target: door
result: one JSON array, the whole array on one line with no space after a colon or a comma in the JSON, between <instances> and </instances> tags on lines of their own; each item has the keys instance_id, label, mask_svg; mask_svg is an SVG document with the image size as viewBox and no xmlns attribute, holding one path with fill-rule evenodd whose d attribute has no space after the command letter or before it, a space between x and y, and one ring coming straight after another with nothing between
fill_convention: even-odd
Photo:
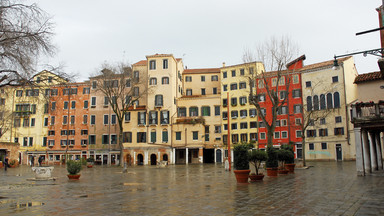
<instances>
[{"instance_id":1,"label":"door","mask_svg":"<svg viewBox=\"0 0 384 216\"><path fill-rule=\"evenodd\" d=\"M303 153L302 148L302 144L296 144L296 158L301 159L302 159L303 155L302 156Z\"/></svg>"},{"instance_id":2,"label":"door","mask_svg":"<svg viewBox=\"0 0 384 216\"><path fill-rule=\"evenodd\" d=\"M342 149L341 144L336 144L336 153L337 161L342 161Z\"/></svg>"},{"instance_id":3,"label":"door","mask_svg":"<svg viewBox=\"0 0 384 216\"><path fill-rule=\"evenodd\" d=\"M217 163L221 163L222 161L222 151L219 149L217 149L216 152L216 161Z\"/></svg>"},{"instance_id":4,"label":"door","mask_svg":"<svg viewBox=\"0 0 384 216\"><path fill-rule=\"evenodd\" d=\"M137 159L137 164L140 165L144 165L144 162L143 164L144 160L143 155L142 154L138 154Z\"/></svg>"},{"instance_id":5,"label":"door","mask_svg":"<svg viewBox=\"0 0 384 216\"><path fill-rule=\"evenodd\" d=\"M156 154L151 154L150 158L151 162L151 165L157 165L157 158Z\"/></svg>"}]
</instances>

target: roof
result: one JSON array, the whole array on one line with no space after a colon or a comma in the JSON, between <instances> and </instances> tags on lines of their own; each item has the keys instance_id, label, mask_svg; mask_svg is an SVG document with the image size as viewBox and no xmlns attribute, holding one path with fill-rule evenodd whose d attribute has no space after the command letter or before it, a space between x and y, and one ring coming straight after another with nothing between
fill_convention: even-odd
<instances>
[{"instance_id":1,"label":"roof","mask_svg":"<svg viewBox=\"0 0 384 216\"><path fill-rule=\"evenodd\" d=\"M302 67L304 68L299 69L300 71L309 70L320 68L324 67L333 66L334 62L334 60L328 60L330 61L326 61L322 62L309 65ZM346 57L338 59L338 62L343 62L353 57L351 56L347 56L349 57Z\"/></svg>"},{"instance_id":2,"label":"roof","mask_svg":"<svg viewBox=\"0 0 384 216\"><path fill-rule=\"evenodd\" d=\"M383 74L379 71L377 72L373 72L369 73L361 74L356 77L354 81L355 84L366 82L378 80L383 80L384 78Z\"/></svg>"},{"instance_id":3,"label":"roof","mask_svg":"<svg viewBox=\"0 0 384 216\"><path fill-rule=\"evenodd\" d=\"M147 58L156 57L173 57L173 55L171 54L160 54L156 53L155 55L150 55L146 56Z\"/></svg>"},{"instance_id":4,"label":"roof","mask_svg":"<svg viewBox=\"0 0 384 216\"><path fill-rule=\"evenodd\" d=\"M183 71L183 75L186 74L196 74L213 73L220 73L220 68L204 68L202 69L186 69Z\"/></svg>"},{"instance_id":5,"label":"roof","mask_svg":"<svg viewBox=\"0 0 384 216\"><path fill-rule=\"evenodd\" d=\"M303 55L294 60L288 63L286 66L288 68L292 65L300 61L303 61L307 58L305 57L307 56Z\"/></svg>"},{"instance_id":6,"label":"roof","mask_svg":"<svg viewBox=\"0 0 384 216\"><path fill-rule=\"evenodd\" d=\"M147 60L142 60L138 62L133 64L133 66L146 66L147 64Z\"/></svg>"}]
</instances>

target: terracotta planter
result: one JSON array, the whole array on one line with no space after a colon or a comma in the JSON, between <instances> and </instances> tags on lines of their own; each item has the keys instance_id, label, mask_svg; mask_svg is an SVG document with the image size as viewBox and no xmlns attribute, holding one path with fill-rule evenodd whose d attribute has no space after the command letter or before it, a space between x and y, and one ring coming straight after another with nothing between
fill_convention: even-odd
<instances>
[{"instance_id":1,"label":"terracotta planter","mask_svg":"<svg viewBox=\"0 0 384 216\"><path fill-rule=\"evenodd\" d=\"M88 167L86 168L92 168L94 166L90 164L86 166Z\"/></svg>"},{"instance_id":2,"label":"terracotta planter","mask_svg":"<svg viewBox=\"0 0 384 216\"><path fill-rule=\"evenodd\" d=\"M251 170L234 170L235 175L236 177L237 183L248 183L248 179L250 171Z\"/></svg>"},{"instance_id":3,"label":"terracotta planter","mask_svg":"<svg viewBox=\"0 0 384 216\"><path fill-rule=\"evenodd\" d=\"M280 169L279 168L278 173L283 175L287 175L289 171L285 169Z\"/></svg>"},{"instance_id":4,"label":"terracotta planter","mask_svg":"<svg viewBox=\"0 0 384 216\"><path fill-rule=\"evenodd\" d=\"M294 169L296 164L285 164L285 170L286 168L289 172L290 173L294 173Z\"/></svg>"},{"instance_id":5,"label":"terracotta planter","mask_svg":"<svg viewBox=\"0 0 384 216\"><path fill-rule=\"evenodd\" d=\"M278 171L277 173L278 169L276 168L267 168L267 176L272 177L277 177Z\"/></svg>"},{"instance_id":6,"label":"terracotta planter","mask_svg":"<svg viewBox=\"0 0 384 216\"><path fill-rule=\"evenodd\" d=\"M75 175L71 175L69 174L67 175L69 179L78 180L80 178L80 174Z\"/></svg>"},{"instance_id":7,"label":"terracotta planter","mask_svg":"<svg viewBox=\"0 0 384 216\"><path fill-rule=\"evenodd\" d=\"M3 168L3 162L0 161L0 168Z\"/></svg>"},{"instance_id":8,"label":"terracotta planter","mask_svg":"<svg viewBox=\"0 0 384 216\"><path fill-rule=\"evenodd\" d=\"M249 175L249 177L251 181L252 182L259 181L263 180L264 176L263 174L258 174L260 175L253 174L255 175Z\"/></svg>"}]
</instances>

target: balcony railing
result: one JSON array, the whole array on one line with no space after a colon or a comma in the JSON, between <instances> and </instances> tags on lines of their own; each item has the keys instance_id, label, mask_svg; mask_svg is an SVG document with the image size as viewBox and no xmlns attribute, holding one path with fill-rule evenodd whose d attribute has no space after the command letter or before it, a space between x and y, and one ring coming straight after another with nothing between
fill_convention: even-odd
<instances>
[{"instance_id":1,"label":"balcony railing","mask_svg":"<svg viewBox=\"0 0 384 216\"><path fill-rule=\"evenodd\" d=\"M384 120L384 101L379 101L378 103L370 102L362 103L358 103L351 105L352 109L352 123L363 121L379 120L380 119Z\"/></svg>"},{"instance_id":2,"label":"balcony railing","mask_svg":"<svg viewBox=\"0 0 384 216\"><path fill-rule=\"evenodd\" d=\"M199 116L197 117L178 117L176 120L176 124L205 124L205 119L203 117Z\"/></svg>"}]
</instances>

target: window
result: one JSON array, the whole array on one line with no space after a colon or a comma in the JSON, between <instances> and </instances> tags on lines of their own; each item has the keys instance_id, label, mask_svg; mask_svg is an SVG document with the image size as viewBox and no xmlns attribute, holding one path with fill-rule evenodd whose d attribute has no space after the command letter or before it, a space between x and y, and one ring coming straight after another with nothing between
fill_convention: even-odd
<instances>
[{"instance_id":1,"label":"window","mask_svg":"<svg viewBox=\"0 0 384 216\"><path fill-rule=\"evenodd\" d=\"M266 133L265 132L261 132L260 135L260 139L262 140L266 139Z\"/></svg>"},{"instance_id":2,"label":"window","mask_svg":"<svg viewBox=\"0 0 384 216\"><path fill-rule=\"evenodd\" d=\"M97 87L97 81L92 81L92 89L96 89Z\"/></svg>"},{"instance_id":3,"label":"window","mask_svg":"<svg viewBox=\"0 0 384 216\"><path fill-rule=\"evenodd\" d=\"M223 91L227 91L227 85L223 85Z\"/></svg>"},{"instance_id":4,"label":"window","mask_svg":"<svg viewBox=\"0 0 384 216\"><path fill-rule=\"evenodd\" d=\"M88 130L81 130L81 135L88 135Z\"/></svg>"},{"instance_id":5,"label":"window","mask_svg":"<svg viewBox=\"0 0 384 216\"><path fill-rule=\"evenodd\" d=\"M206 95L206 90L207 89L203 88L201 90L201 95Z\"/></svg>"},{"instance_id":6,"label":"window","mask_svg":"<svg viewBox=\"0 0 384 216\"><path fill-rule=\"evenodd\" d=\"M239 85L239 89L246 89L246 82L240 82Z\"/></svg>"},{"instance_id":7,"label":"window","mask_svg":"<svg viewBox=\"0 0 384 216\"><path fill-rule=\"evenodd\" d=\"M162 77L162 84L164 85L169 84L169 77Z\"/></svg>"},{"instance_id":8,"label":"window","mask_svg":"<svg viewBox=\"0 0 384 216\"><path fill-rule=\"evenodd\" d=\"M301 125L302 123L301 118L296 118L295 121L296 126L297 125Z\"/></svg>"},{"instance_id":9,"label":"window","mask_svg":"<svg viewBox=\"0 0 384 216\"><path fill-rule=\"evenodd\" d=\"M280 132L274 132L274 138L276 139L280 139Z\"/></svg>"},{"instance_id":10,"label":"window","mask_svg":"<svg viewBox=\"0 0 384 216\"><path fill-rule=\"evenodd\" d=\"M240 105L245 105L247 102L247 97L243 96L244 97L240 97L239 100Z\"/></svg>"},{"instance_id":11,"label":"window","mask_svg":"<svg viewBox=\"0 0 384 216\"><path fill-rule=\"evenodd\" d=\"M326 123L326 119L324 118L320 118L320 125L325 125Z\"/></svg>"},{"instance_id":12,"label":"window","mask_svg":"<svg viewBox=\"0 0 384 216\"><path fill-rule=\"evenodd\" d=\"M302 131L301 130L297 130L296 133L296 138L301 138L302 136Z\"/></svg>"},{"instance_id":13,"label":"window","mask_svg":"<svg viewBox=\"0 0 384 216\"><path fill-rule=\"evenodd\" d=\"M250 128L252 129L253 128L257 128L257 122L256 121L252 121L251 123L250 121Z\"/></svg>"},{"instance_id":14,"label":"window","mask_svg":"<svg viewBox=\"0 0 384 216\"><path fill-rule=\"evenodd\" d=\"M288 95L287 91L281 91L279 92L280 100L282 100L286 99Z\"/></svg>"},{"instance_id":15,"label":"window","mask_svg":"<svg viewBox=\"0 0 384 216\"><path fill-rule=\"evenodd\" d=\"M158 115L157 111L150 111L149 114L149 124L152 125L156 125L158 121L157 118L158 120Z\"/></svg>"},{"instance_id":16,"label":"window","mask_svg":"<svg viewBox=\"0 0 384 216\"><path fill-rule=\"evenodd\" d=\"M288 107L286 106L281 106L278 110L278 114L281 115L289 114L288 113ZM302 107L299 105L298 105L298 106Z\"/></svg>"},{"instance_id":17,"label":"window","mask_svg":"<svg viewBox=\"0 0 384 216\"><path fill-rule=\"evenodd\" d=\"M82 139L81 142L81 146L86 146L88 144L88 140L86 139Z\"/></svg>"},{"instance_id":18,"label":"window","mask_svg":"<svg viewBox=\"0 0 384 216\"><path fill-rule=\"evenodd\" d=\"M231 104L232 106L236 106L237 104L237 98L235 97L233 98L231 98Z\"/></svg>"},{"instance_id":19,"label":"window","mask_svg":"<svg viewBox=\"0 0 384 216\"><path fill-rule=\"evenodd\" d=\"M294 113L302 113L302 106L300 105L294 105L293 109L294 107Z\"/></svg>"},{"instance_id":20,"label":"window","mask_svg":"<svg viewBox=\"0 0 384 216\"><path fill-rule=\"evenodd\" d=\"M163 69L168 69L168 59L163 59Z\"/></svg>"},{"instance_id":21,"label":"window","mask_svg":"<svg viewBox=\"0 0 384 216\"><path fill-rule=\"evenodd\" d=\"M44 120L44 125L45 127L48 126L48 117L45 117Z\"/></svg>"},{"instance_id":22,"label":"window","mask_svg":"<svg viewBox=\"0 0 384 216\"><path fill-rule=\"evenodd\" d=\"M232 134L232 143L236 144L237 143L239 142L239 138L238 134Z\"/></svg>"},{"instance_id":23,"label":"window","mask_svg":"<svg viewBox=\"0 0 384 216\"><path fill-rule=\"evenodd\" d=\"M214 106L215 114L215 116L220 116L220 106Z\"/></svg>"},{"instance_id":24,"label":"window","mask_svg":"<svg viewBox=\"0 0 384 216\"><path fill-rule=\"evenodd\" d=\"M156 68L156 60L150 60L149 63L149 69L151 70L155 70Z\"/></svg>"},{"instance_id":25,"label":"window","mask_svg":"<svg viewBox=\"0 0 384 216\"><path fill-rule=\"evenodd\" d=\"M344 128L342 127L338 127L340 128L334 128L334 134L337 135L344 135Z\"/></svg>"},{"instance_id":26,"label":"window","mask_svg":"<svg viewBox=\"0 0 384 216\"><path fill-rule=\"evenodd\" d=\"M233 110L232 112L231 110L231 118L236 119L234 118L238 118L238 111L237 110Z\"/></svg>"},{"instance_id":27,"label":"window","mask_svg":"<svg viewBox=\"0 0 384 216\"><path fill-rule=\"evenodd\" d=\"M271 79L272 85L272 87L275 87L277 84L277 78L273 78Z\"/></svg>"},{"instance_id":28,"label":"window","mask_svg":"<svg viewBox=\"0 0 384 216\"><path fill-rule=\"evenodd\" d=\"M75 116L70 116L70 124L73 124L71 125L75 124Z\"/></svg>"},{"instance_id":29,"label":"window","mask_svg":"<svg viewBox=\"0 0 384 216\"><path fill-rule=\"evenodd\" d=\"M102 137L102 144L109 144L109 135L107 134L103 134Z\"/></svg>"},{"instance_id":30,"label":"window","mask_svg":"<svg viewBox=\"0 0 384 216\"><path fill-rule=\"evenodd\" d=\"M29 118L25 118L23 121L23 127L29 127Z\"/></svg>"},{"instance_id":31,"label":"window","mask_svg":"<svg viewBox=\"0 0 384 216\"><path fill-rule=\"evenodd\" d=\"M145 125L146 121L146 113L144 112L138 112L138 125Z\"/></svg>"},{"instance_id":32,"label":"window","mask_svg":"<svg viewBox=\"0 0 384 216\"><path fill-rule=\"evenodd\" d=\"M311 87L311 81L306 81L306 87Z\"/></svg>"},{"instance_id":33,"label":"window","mask_svg":"<svg viewBox=\"0 0 384 216\"><path fill-rule=\"evenodd\" d=\"M68 104L69 102L68 101L64 101L64 107L63 105L64 109L68 109Z\"/></svg>"},{"instance_id":34,"label":"window","mask_svg":"<svg viewBox=\"0 0 384 216\"><path fill-rule=\"evenodd\" d=\"M228 105L227 103L227 99L223 99L222 102L224 107Z\"/></svg>"},{"instance_id":35,"label":"window","mask_svg":"<svg viewBox=\"0 0 384 216\"><path fill-rule=\"evenodd\" d=\"M201 108L201 115L204 116L210 116L210 107L208 106L204 106L202 107Z\"/></svg>"},{"instance_id":36,"label":"window","mask_svg":"<svg viewBox=\"0 0 384 216\"><path fill-rule=\"evenodd\" d=\"M215 125L214 128L214 133L221 133L221 126L219 125Z\"/></svg>"},{"instance_id":37,"label":"window","mask_svg":"<svg viewBox=\"0 0 384 216\"><path fill-rule=\"evenodd\" d=\"M133 76L133 78L134 82L138 82L139 80L139 71L134 71Z\"/></svg>"},{"instance_id":38,"label":"window","mask_svg":"<svg viewBox=\"0 0 384 216\"><path fill-rule=\"evenodd\" d=\"M83 94L90 94L90 88L88 87L84 87L83 90Z\"/></svg>"},{"instance_id":39,"label":"window","mask_svg":"<svg viewBox=\"0 0 384 216\"><path fill-rule=\"evenodd\" d=\"M255 117L256 115L256 109L249 109L249 116L251 117Z\"/></svg>"},{"instance_id":40,"label":"window","mask_svg":"<svg viewBox=\"0 0 384 216\"><path fill-rule=\"evenodd\" d=\"M176 133L176 140L179 141L181 140L181 132L179 131L177 132Z\"/></svg>"},{"instance_id":41,"label":"window","mask_svg":"<svg viewBox=\"0 0 384 216\"><path fill-rule=\"evenodd\" d=\"M178 110L178 117L186 117L186 108L184 107L179 107Z\"/></svg>"},{"instance_id":42,"label":"window","mask_svg":"<svg viewBox=\"0 0 384 216\"><path fill-rule=\"evenodd\" d=\"M247 117L247 110L240 110L240 117L243 118Z\"/></svg>"},{"instance_id":43,"label":"window","mask_svg":"<svg viewBox=\"0 0 384 216\"><path fill-rule=\"evenodd\" d=\"M340 116L336 116L335 119L336 124L337 123L341 123L342 121L342 117Z\"/></svg>"},{"instance_id":44,"label":"window","mask_svg":"<svg viewBox=\"0 0 384 216\"><path fill-rule=\"evenodd\" d=\"M30 121L31 125L29 126L34 127L35 125L35 118L31 118L31 123Z\"/></svg>"},{"instance_id":45,"label":"window","mask_svg":"<svg viewBox=\"0 0 384 216\"><path fill-rule=\"evenodd\" d=\"M309 143L309 150L314 150L314 143Z\"/></svg>"},{"instance_id":46,"label":"window","mask_svg":"<svg viewBox=\"0 0 384 216\"><path fill-rule=\"evenodd\" d=\"M237 90L237 83L233 83L231 84L230 85L230 90Z\"/></svg>"},{"instance_id":47,"label":"window","mask_svg":"<svg viewBox=\"0 0 384 216\"><path fill-rule=\"evenodd\" d=\"M313 98L313 109L315 110L319 110L319 98L316 94Z\"/></svg>"},{"instance_id":48,"label":"window","mask_svg":"<svg viewBox=\"0 0 384 216\"><path fill-rule=\"evenodd\" d=\"M248 135L245 133L241 134L240 135L240 141L243 142L247 142L248 140Z\"/></svg>"},{"instance_id":49,"label":"window","mask_svg":"<svg viewBox=\"0 0 384 216\"><path fill-rule=\"evenodd\" d=\"M241 76L245 75L245 71L244 68L241 68L240 70L240 74Z\"/></svg>"},{"instance_id":50,"label":"window","mask_svg":"<svg viewBox=\"0 0 384 216\"><path fill-rule=\"evenodd\" d=\"M88 101L86 100L85 99L83 108L86 109L88 108Z\"/></svg>"},{"instance_id":51,"label":"window","mask_svg":"<svg viewBox=\"0 0 384 216\"><path fill-rule=\"evenodd\" d=\"M298 84L299 82L299 75L293 75L293 79L292 77L293 81L293 84Z\"/></svg>"},{"instance_id":52,"label":"window","mask_svg":"<svg viewBox=\"0 0 384 216\"><path fill-rule=\"evenodd\" d=\"M96 117L95 115L91 115L90 123L91 125L95 125Z\"/></svg>"},{"instance_id":53,"label":"window","mask_svg":"<svg viewBox=\"0 0 384 216\"><path fill-rule=\"evenodd\" d=\"M288 138L288 132L286 131L282 131L281 133L281 137L284 138Z\"/></svg>"},{"instance_id":54,"label":"window","mask_svg":"<svg viewBox=\"0 0 384 216\"><path fill-rule=\"evenodd\" d=\"M205 82L205 76L203 74L201 77L201 82Z\"/></svg>"},{"instance_id":55,"label":"window","mask_svg":"<svg viewBox=\"0 0 384 216\"><path fill-rule=\"evenodd\" d=\"M316 130L307 130L307 137L316 137Z\"/></svg>"},{"instance_id":56,"label":"window","mask_svg":"<svg viewBox=\"0 0 384 216\"><path fill-rule=\"evenodd\" d=\"M163 95L156 95L155 98L155 107L162 107L163 105Z\"/></svg>"},{"instance_id":57,"label":"window","mask_svg":"<svg viewBox=\"0 0 384 216\"><path fill-rule=\"evenodd\" d=\"M163 110L165 111L161 111L160 114L160 122L162 125L167 124L169 124L169 111Z\"/></svg>"},{"instance_id":58,"label":"window","mask_svg":"<svg viewBox=\"0 0 384 216\"><path fill-rule=\"evenodd\" d=\"M240 129L247 129L248 127L248 123L246 122L241 122L240 125Z\"/></svg>"},{"instance_id":59,"label":"window","mask_svg":"<svg viewBox=\"0 0 384 216\"><path fill-rule=\"evenodd\" d=\"M138 97L139 95L139 87L134 87L133 91L133 95L134 97Z\"/></svg>"},{"instance_id":60,"label":"window","mask_svg":"<svg viewBox=\"0 0 384 216\"><path fill-rule=\"evenodd\" d=\"M228 137L227 139L228 136L227 135L223 135L223 138L222 139L224 144L227 144L228 142Z\"/></svg>"},{"instance_id":61,"label":"window","mask_svg":"<svg viewBox=\"0 0 384 216\"><path fill-rule=\"evenodd\" d=\"M320 108L321 110L325 110L326 108L326 101L325 96L326 95L322 94L320 96Z\"/></svg>"},{"instance_id":62,"label":"window","mask_svg":"<svg viewBox=\"0 0 384 216\"><path fill-rule=\"evenodd\" d=\"M95 107L96 105L96 97L91 97L91 107Z\"/></svg>"},{"instance_id":63,"label":"window","mask_svg":"<svg viewBox=\"0 0 384 216\"><path fill-rule=\"evenodd\" d=\"M162 133L162 141L163 143L167 143L168 141L168 131L167 130L163 130Z\"/></svg>"},{"instance_id":64,"label":"window","mask_svg":"<svg viewBox=\"0 0 384 216\"><path fill-rule=\"evenodd\" d=\"M192 82L192 76L186 76L185 79L186 82Z\"/></svg>"},{"instance_id":65,"label":"window","mask_svg":"<svg viewBox=\"0 0 384 216\"><path fill-rule=\"evenodd\" d=\"M264 88L265 86L264 84L264 80L260 79L258 81L258 87L260 88Z\"/></svg>"},{"instance_id":66,"label":"window","mask_svg":"<svg viewBox=\"0 0 384 216\"><path fill-rule=\"evenodd\" d=\"M227 78L227 72L225 70L223 73L223 78Z\"/></svg>"},{"instance_id":67,"label":"window","mask_svg":"<svg viewBox=\"0 0 384 216\"><path fill-rule=\"evenodd\" d=\"M322 137L328 136L328 130L326 129L319 129L319 136Z\"/></svg>"},{"instance_id":68,"label":"window","mask_svg":"<svg viewBox=\"0 0 384 216\"><path fill-rule=\"evenodd\" d=\"M334 108L340 108L340 96L338 92L336 92L333 94L334 104Z\"/></svg>"},{"instance_id":69,"label":"window","mask_svg":"<svg viewBox=\"0 0 384 216\"><path fill-rule=\"evenodd\" d=\"M23 90L17 90L16 93L16 97L22 97L23 93Z\"/></svg>"},{"instance_id":70,"label":"window","mask_svg":"<svg viewBox=\"0 0 384 216\"><path fill-rule=\"evenodd\" d=\"M332 83L337 83L338 81L338 76L333 76L332 79Z\"/></svg>"},{"instance_id":71,"label":"window","mask_svg":"<svg viewBox=\"0 0 384 216\"><path fill-rule=\"evenodd\" d=\"M321 146L322 150L326 150L327 148L327 143L321 143Z\"/></svg>"},{"instance_id":72,"label":"window","mask_svg":"<svg viewBox=\"0 0 384 216\"><path fill-rule=\"evenodd\" d=\"M132 132L123 132L123 142L128 143L132 143Z\"/></svg>"},{"instance_id":73,"label":"window","mask_svg":"<svg viewBox=\"0 0 384 216\"><path fill-rule=\"evenodd\" d=\"M68 124L68 116L63 116L62 124L64 125Z\"/></svg>"},{"instance_id":74,"label":"window","mask_svg":"<svg viewBox=\"0 0 384 216\"><path fill-rule=\"evenodd\" d=\"M113 114L111 116L111 124L114 125L116 124L117 120L116 116L117 115Z\"/></svg>"},{"instance_id":75,"label":"window","mask_svg":"<svg viewBox=\"0 0 384 216\"><path fill-rule=\"evenodd\" d=\"M128 79L126 81L126 86L127 88L131 87L131 81L132 80Z\"/></svg>"},{"instance_id":76,"label":"window","mask_svg":"<svg viewBox=\"0 0 384 216\"><path fill-rule=\"evenodd\" d=\"M89 135L89 144L96 144L96 135Z\"/></svg>"},{"instance_id":77,"label":"window","mask_svg":"<svg viewBox=\"0 0 384 216\"><path fill-rule=\"evenodd\" d=\"M71 104L71 109L75 109L76 107L76 101L72 101Z\"/></svg>"},{"instance_id":78,"label":"window","mask_svg":"<svg viewBox=\"0 0 384 216\"><path fill-rule=\"evenodd\" d=\"M109 99L106 95L104 98L104 106L108 106L109 103Z\"/></svg>"},{"instance_id":79,"label":"window","mask_svg":"<svg viewBox=\"0 0 384 216\"><path fill-rule=\"evenodd\" d=\"M236 70L232 70L231 73L233 78L234 77L236 76Z\"/></svg>"},{"instance_id":80,"label":"window","mask_svg":"<svg viewBox=\"0 0 384 216\"><path fill-rule=\"evenodd\" d=\"M276 120L275 125L276 127L280 127L280 120Z\"/></svg>"},{"instance_id":81,"label":"window","mask_svg":"<svg viewBox=\"0 0 384 216\"><path fill-rule=\"evenodd\" d=\"M189 115L190 117L197 116L198 116L198 108L196 107L190 107L189 110Z\"/></svg>"},{"instance_id":82,"label":"window","mask_svg":"<svg viewBox=\"0 0 384 216\"><path fill-rule=\"evenodd\" d=\"M51 106L51 110L55 110L56 108L56 102L52 102Z\"/></svg>"},{"instance_id":83,"label":"window","mask_svg":"<svg viewBox=\"0 0 384 216\"><path fill-rule=\"evenodd\" d=\"M129 122L131 118L131 114L130 116L131 113L130 112L126 112L124 115L126 116L124 116L125 122Z\"/></svg>"},{"instance_id":84,"label":"window","mask_svg":"<svg viewBox=\"0 0 384 216\"><path fill-rule=\"evenodd\" d=\"M187 96L191 96L192 94L192 89L186 89L186 94Z\"/></svg>"},{"instance_id":85,"label":"window","mask_svg":"<svg viewBox=\"0 0 384 216\"><path fill-rule=\"evenodd\" d=\"M217 88L215 86L212 90L212 94L218 94Z\"/></svg>"},{"instance_id":86,"label":"window","mask_svg":"<svg viewBox=\"0 0 384 216\"><path fill-rule=\"evenodd\" d=\"M257 141L257 133L250 133L250 141Z\"/></svg>"},{"instance_id":87,"label":"window","mask_svg":"<svg viewBox=\"0 0 384 216\"><path fill-rule=\"evenodd\" d=\"M259 127L262 128L266 127L265 126L265 123L262 121L259 122Z\"/></svg>"},{"instance_id":88,"label":"window","mask_svg":"<svg viewBox=\"0 0 384 216\"><path fill-rule=\"evenodd\" d=\"M218 76L216 75L212 75L211 77L211 81L218 81Z\"/></svg>"},{"instance_id":89,"label":"window","mask_svg":"<svg viewBox=\"0 0 384 216\"><path fill-rule=\"evenodd\" d=\"M222 117L224 120L228 118L228 114L225 110L222 114Z\"/></svg>"},{"instance_id":90,"label":"window","mask_svg":"<svg viewBox=\"0 0 384 216\"><path fill-rule=\"evenodd\" d=\"M43 137L43 141L42 145L43 147L47 146L48 141L47 138L48 137Z\"/></svg>"},{"instance_id":91,"label":"window","mask_svg":"<svg viewBox=\"0 0 384 216\"><path fill-rule=\"evenodd\" d=\"M193 140L196 141L198 140L198 131L194 131L192 132L193 134Z\"/></svg>"},{"instance_id":92,"label":"window","mask_svg":"<svg viewBox=\"0 0 384 216\"><path fill-rule=\"evenodd\" d=\"M48 133L49 136L55 136L55 131L53 130L49 130Z\"/></svg>"},{"instance_id":93,"label":"window","mask_svg":"<svg viewBox=\"0 0 384 216\"><path fill-rule=\"evenodd\" d=\"M264 102L265 100L265 94L258 94L257 97L259 102Z\"/></svg>"},{"instance_id":94,"label":"window","mask_svg":"<svg viewBox=\"0 0 384 216\"><path fill-rule=\"evenodd\" d=\"M60 140L60 145L63 146L67 146L67 140Z\"/></svg>"},{"instance_id":95,"label":"window","mask_svg":"<svg viewBox=\"0 0 384 216\"><path fill-rule=\"evenodd\" d=\"M55 123L55 116L51 116L51 125L54 125Z\"/></svg>"},{"instance_id":96,"label":"window","mask_svg":"<svg viewBox=\"0 0 384 216\"><path fill-rule=\"evenodd\" d=\"M29 142L28 146L33 146L33 137L29 137Z\"/></svg>"},{"instance_id":97,"label":"window","mask_svg":"<svg viewBox=\"0 0 384 216\"><path fill-rule=\"evenodd\" d=\"M150 78L150 79L149 82L150 80L150 85L157 85L157 78Z\"/></svg>"},{"instance_id":98,"label":"window","mask_svg":"<svg viewBox=\"0 0 384 216\"><path fill-rule=\"evenodd\" d=\"M326 95L327 109L332 109L333 107L333 102L332 95L333 94L329 93Z\"/></svg>"}]
</instances>

